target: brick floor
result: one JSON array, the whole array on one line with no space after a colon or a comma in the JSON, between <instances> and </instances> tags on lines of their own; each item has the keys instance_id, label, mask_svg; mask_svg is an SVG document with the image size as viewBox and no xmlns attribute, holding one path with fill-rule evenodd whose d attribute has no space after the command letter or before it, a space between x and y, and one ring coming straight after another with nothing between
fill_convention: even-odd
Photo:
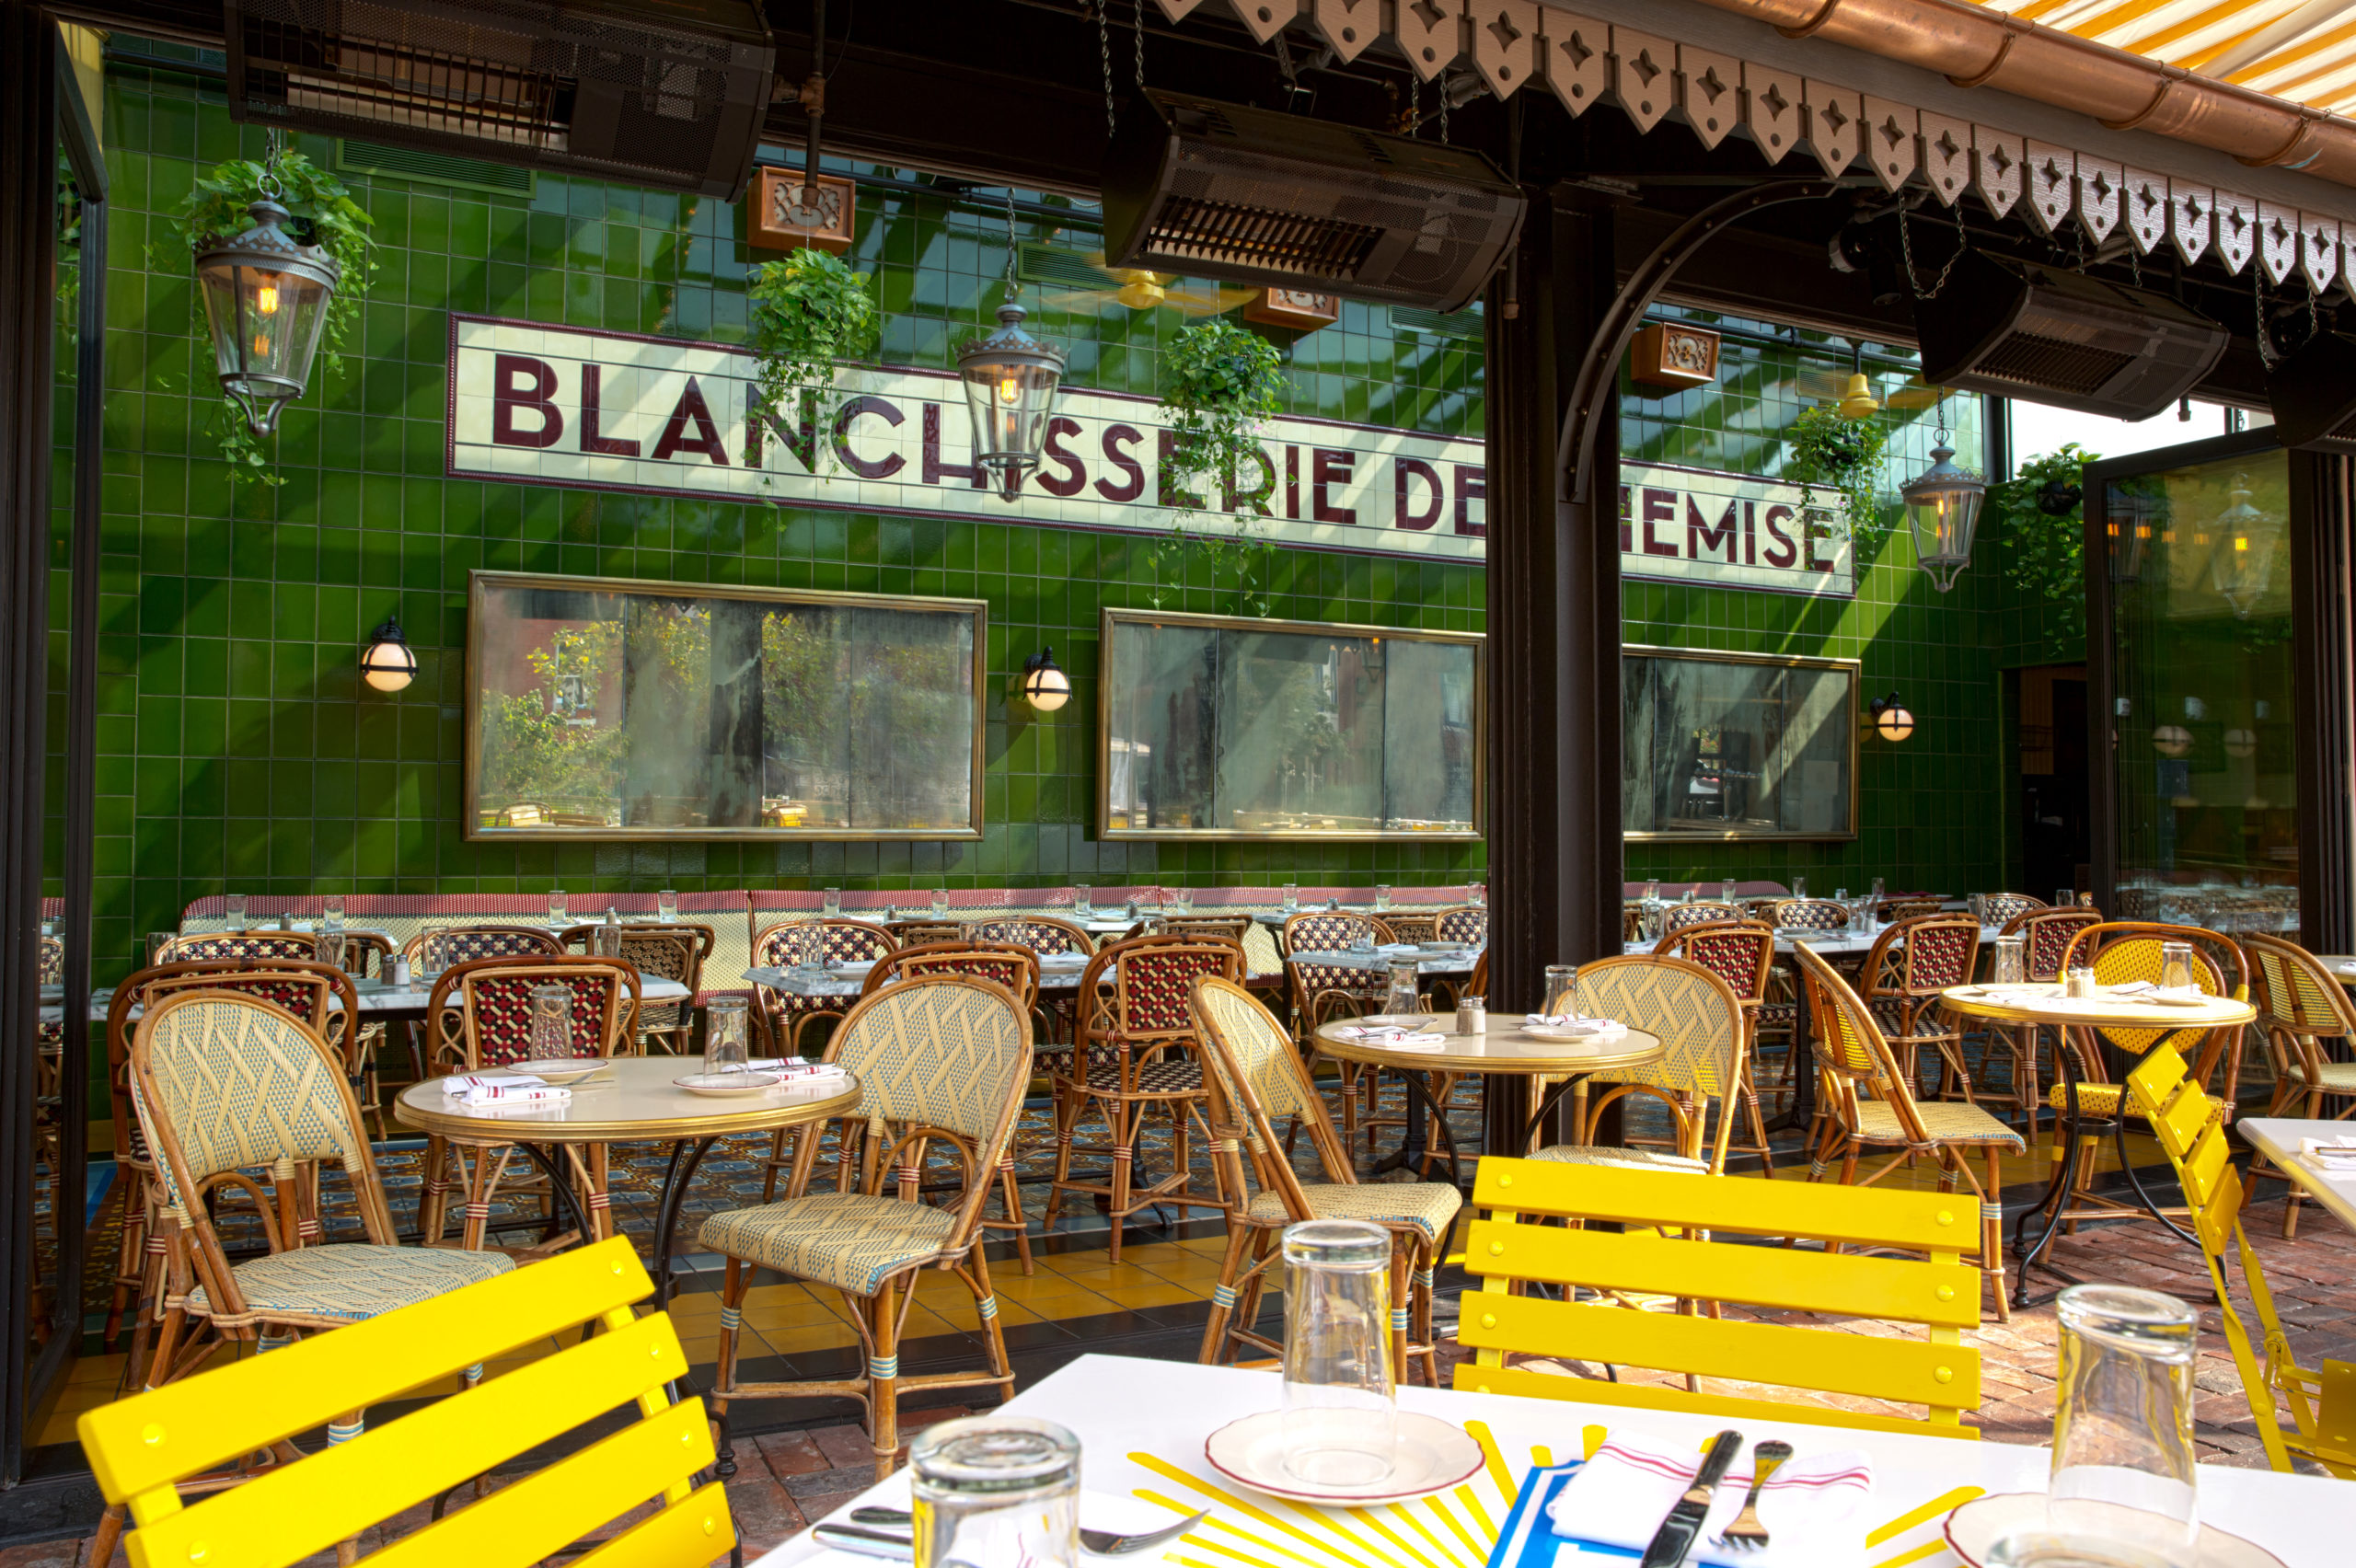
<instances>
[{"instance_id":1,"label":"brick floor","mask_svg":"<svg viewBox=\"0 0 2356 1568\"><path fill-rule=\"evenodd\" d=\"M2147 1223L2096 1230L2056 1243L2054 1261L2070 1274L2148 1285L2202 1305L2202 1357L2198 1372L2197 1437L2205 1462L2260 1469L2266 1463L2223 1332L2208 1277L2196 1254ZM844 1424L740 1440L729 1494L748 1562L866 1488L872 1480L872 1452L860 1427ZM2356 1357L2356 1239L2310 1212L2296 1239L2281 1239L2280 1198L2250 1207L2245 1217L2296 1357L2303 1365ZM1966 1334L1983 1353L1983 1403L1977 1421L1991 1440L2038 1445L2050 1437L2056 1325L2050 1302ZM74 1568L81 1562L81 1541L62 1540L0 1549L0 1568ZM1769 1396L1860 1409L1877 1408L1872 1401L1759 1388ZM969 1412L953 1406L908 1414L903 1432ZM414 1526L407 1516L371 1530L370 1549ZM1891 1332L1881 1323L1835 1323L1862 1334ZM1566 1363L1561 1368L1571 1376L1601 1376L1600 1370ZM1622 1370L1623 1380L1657 1378L1659 1375ZM2036 1288L2049 1290L2053 1281L2041 1274Z\"/></svg>"}]
</instances>

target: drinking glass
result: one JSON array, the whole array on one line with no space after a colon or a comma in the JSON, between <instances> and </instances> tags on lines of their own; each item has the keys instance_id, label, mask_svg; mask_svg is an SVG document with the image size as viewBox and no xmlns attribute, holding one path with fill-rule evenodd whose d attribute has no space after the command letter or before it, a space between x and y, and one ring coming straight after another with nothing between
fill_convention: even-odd
<instances>
[{"instance_id":1,"label":"drinking glass","mask_svg":"<svg viewBox=\"0 0 2356 1568\"><path fill-rule=\"evenodd\" d=\"M1475 882L1468 888L1467 901L1469 905L1475 908L1486 907L1486 892L1485 883Z\"/></svg>"},{"instance_id":2,"label":"drinking glass","mask_svg":"<svg viewBox=\"0 0 2356 1568\"><path fill-rule=\"evenodd\" d=\"M576 1055L573 1036L575 994L571 986L550 982L534 986L527 995L528 1026L526 1054L530 1059L560 1059Z\"/></svg>"},{"instance_id":3,"label":"drinking glass","mask_svg":"<svg viewBox=\"0 0 2356 1568\"><path fill-rule=\"evenodd\" d=\"M1994 939L1992 977L1995 984L2018 984L2026 982L2026 934L2001 935Z\"/></svg>"},{"instance_id":4,"label":"drinking glass","mask_svg":"<svg viewBox=\"0 0 2356 1568\"><path fill-rule=\"evenodd\" d=\"M610 905L601 923L592 934L592 950L595 956L618 960L621 955L622 930L616 907Z\"/></svg>"},{"instance_id":5,"label":"drinking glass","mask_svg":"<svg viewBox=\"0 0 2356 1568\"><path fill-rule=\"evenodd\" d=\"M1191 915L1193 905L1193 893L1191 887L1179 887L1172 890L1172 898L1175 913L1181 916Z\"/></svg>"},{"instance_id":6,"label":"drinking glass","mask_svg":"<svg viewBox=\"0 0 2356 1568\"><path fill-rule=\"evenodd\" d=\"M1796 899L1805 899L1807 895L1807 881L1804 875L1795 875L1792 880L1793 896Z\"/></svg>"},{"instance_id":7,"label":"drinking glass","mask_svg":"<svg viewBox=\"0 0 2356 1568\"><path fill-rule=\"evenodd\" d=\"M794 971L798 977L807 980L823 976L825 962L825 939L823 928L817 922L805 922L797 928L793 942L795 959Z\"/></svg>"},{"instance_id":8,"label":"drinking glass","mask_svg":"<svg viewBox=\"0 0 2356 1568\"><path fill-rule=\"evenodd\" d=\"M158 963L158 956L166 946L177 936L175 931L149 931L146 938L148 964L152 967Z\"/></svg>"},{"instance_id":9,"label":"drinking glass","mask_svg":"<svg viewBox=\"0 0 2356 1568\"><path fill-rule=\"evenodd\" d=\"M1076 916L1084 919L1092 913L1091 894L1092 891L1091 884L1080 883L1074 885L1073 905Z\"/></svg>"},{"instance_id":10,"label":"drinking glass","mask_svg":"<svg viewBox=\"0 0 2356 1568\"><path fill-rule=\"evenodd\" d=\"M1722 902L1732 904L1737 896L1737 882L1731 878L1725 878L1720 884L1720 897Z\"/></svg>"},{"instance_id":11,"label":"drinking glass","mask_svg":"<svg viewBox=\"0 0 2356 1568\"><path fill-rule=\"evenodd\" d=\"M2056 1304L2061 1331L2051 1470L2045 1523L2004 1543L2011 1562L2108 1568L2151 1563L2187 1568L2198 1560L2197 1475L2194 1469L2193 1405L2197 1317L2188 1303L2160 1291L2089 1283L2064 1289Z\"/></svg>"},{"instance_id":12,"label":"drinking glass","mask_svg":"<svg viewBox=\"0 0 2356 1568\"><path fill-rule=\"evenodd\" d=\"M2197 988L2194 974L2192 948L2188 942L2165 941L2161 944L2161 970L2159 984L2163 988L2182 993L2191 992Z\"/></svg>"},{"instance_id":13,"label":"drinking glass","mask_svg":"<svg viewBox=\"0 0 2356 1568\"><path fill-rule=\"evenodd\" d=\"M1348 951L1359 954L1369 954L1376 951L1372 934L1369 928L1361 928L1352 937Z\"/></svg>"},{"instance_id":14,"label":"drinking glass","mask_svg":"<svg viewBox=\"0 0 2356 1568\"><path fill-rule=\"evenodd\" d=\"M559 888L550 890L548 898L548 915L549 923L553 926L561 926L567 923L567 897L562 889Z\"/></svg>"},{"instance_id":15,"label":"drinking glass","mask_svg":"<svg viewBox=\"0 0 2356 1568\"><path fill-rule=\"evenodd\" d=\"M1543 973L1544 1014L1550 1017L1578 1016L1574 997L1577 969L1576 965L1556 964L1545 966Z\"/></svg>"},{"instance_id":16,"label":"drinking glass","mask_svg":"<svg viewBox=\"0 0 2356 1568\"><path fill-rule=\"evenodd\" d=\"M325 926L317 935L317 962L340 969L343 967L345 950L345 934L339 926Z\"/></svg>"},{"instance_id":17,"label":"drinking glass","mask_svg":"<svg viewBox=\"0 0 2356 1568\"><path fill-rule=\"evenodd\" d=\"M936 887L930 891L930 913L932 917L937 920L945 918L949 912L949 904L947 889Z\"/></svg>"},{"instance_id":18,"label":"drinking glass","mask_svg":"<svg viewBox=\"0 0 2356 1568\"><path fill-rule=\"evenodd\" d=\"M1282 909L1287 914L1297 913L1299 907L1298 883L1288 882L1282 886Z\"/></svg>"},{"instance_id":19,"label":"drinking glass","mask_svg":"<svg viewBox=\"0 0 2356 1568\"><path fill-rule=\"evenodd\" d=\"M1381 1012L1392 1016L1415 1014L1421 1010L1418 962L1412 958L1392 958L1387 964L1389 981Z\"/></svg>"},{"instance_id":20,"label":"drinking glass","mask_svg":"<svg viewBox=\"0 0 2356 1568\"><path fill-rule=\"evenodd\" d=\"M1660 895L1660 882L1658 878L1651 878L1646 882L1643 897L1645 901L1650 903L1658 903Z\"/></svg>"},{"instance_id":21,"label":"drinking glass","mask_svg":"<svg viewBox=\"0 0 2356 1568\"><path fill-rule=\"evenodd\" d=\"M330 895L323 898L323 925L341 928L344 920L346 905L342 895Z\"/></svg>"},{"instance_id":22,"label":"drinking glass","mask_svg":"<svg viewBox=\"0 0 2356 1568\"><path fill-rule=\"evenodd\" d=\"M715 997L707 1007L706 1045L702 1070L705 1075L717 1075L747 1070L747 1000L740 997Z\"/></svg>"},{"instance_id":23,"label":"drinking glass","mask_svg":"<svg viewBox=\"0 0 2356 1568\"><path fill-rule=\"evenodd\" d=\"M1396 1406L1389 1353L1388 1270L1392 1248L1388 1233L1371 1223L1355 1220L1310 1220L1285 1229L1284 1468L1309 1485L1362 1487L1381 1482L1392 1470L1397 1441Z\"/></svg>"},{"instance_id":24,"label":"drinking glass","mask_svg":"<svg viewBox=\"0 0 2356 1568\"><path fill-rule=\"evenodd\" d=\"M231 929L243 928L248 916L248 904L247 895L240 894L229 894L225 896L224 905L225 918Z\"/></svg>"},{"instance_id":25,"label":"drinking glass","mask_svg":"<svg viewBox=\"0 0 2356 1568\"><path fill-rule=\"evenodd\" d=\"M1886 894L1885 878L1877 876L1873 879L1868 894L1875 905L1878 905L1884 899Z\"/></svg>"},{"instance_id":26,"label":"drinking glass","mask_svg":"<svg viewBox=\"0 0 2356 1568\"><path fill-rule=\"evenodd\" d=\"M1374 909L1379 912L1390 910L1392 898L1392 887L1388 884L1377 884L1374 891Z\"/></svg>"},{"instance_id":27,"label":"drinking glass","mask_svg":"<svg viewBox=\"0 0 2356 1568\"><path fill-rule=\"evenodd\" d=\"M1849 891L1844 887L1840 887L1835 890L1833 896L1835 902L1847 905L1850 902Z\"/></svg>"},{"instance_id":28,"label":"drinking glass","mask_svg":"<svg viewBox=\"0 0 2356 1568\"><path fill-rule=\"evenodd\" d=\"M1983 916L1984 895L1977 893L1968 894L1966 901L1968 911L1972 917L1975 923L1982 925L1986 923Z\"/></svg>"},{"instance_id":29,"label":"drinking glass","mask_svg":"<svg viewBox=\"0 0 2356 1568\"><path fill-rule=\"evenodd\" d=\"M911 1453L915 1568L973 1568L991 1564L1022 1564L1026 1568L1075 1568L1079 1562L1080 1444L1065 1427L1034 1418L995 1414L936 1423L915 1437Z\"/></svg>"},{"instance_id":30,"label":"drinking glass","mask_svg":"<svg viewBox=\"0 0 2356 1568\"><path fill-rule=\"evenodd\" d=\"M668 924L676 922L679 915L678 893L673 889L664 889L658 892L658 905L657 915L659 922Z\"/></svg>"},{"instance_id":31,"label":"drinking glass","mask_svg":"<svg viewBox=\"0 0 2356 1568\"><path fill-rule=\"evenodd\" d=\"M2066 908L2073 906L2077 904L2077 895L2073 888L2060 888L2054 895L2053 908Z\"/></svg>"},{"instance_id":32,"label":"drinking glass","mask_svg":"<svg viewBox=\"0 0 2356 1568\"><path fill-rule=\"evenodd\" d=\"M822 901L822 913L826 918L837 918L842 913L842 890L838 887L828 887L824 890Z\"/></svg>"}]
</instances>

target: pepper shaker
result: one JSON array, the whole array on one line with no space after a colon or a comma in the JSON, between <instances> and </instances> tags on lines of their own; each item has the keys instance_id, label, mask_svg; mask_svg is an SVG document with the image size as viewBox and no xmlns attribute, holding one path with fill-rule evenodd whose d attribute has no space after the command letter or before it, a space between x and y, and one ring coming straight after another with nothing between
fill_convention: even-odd
<instances>
[{"instance_id":1,"label":"pepper shaker","mask_svg":"<svg viewBox=\"0 0 2356 1568\"><path fill-rule=\"evenodd\" d=\"M1460 997L1456 1017L1456 1032L1460 1035L1485 1033L1485 1004L1484 996L1468 995Z\"/></svg>"}]
</instances>

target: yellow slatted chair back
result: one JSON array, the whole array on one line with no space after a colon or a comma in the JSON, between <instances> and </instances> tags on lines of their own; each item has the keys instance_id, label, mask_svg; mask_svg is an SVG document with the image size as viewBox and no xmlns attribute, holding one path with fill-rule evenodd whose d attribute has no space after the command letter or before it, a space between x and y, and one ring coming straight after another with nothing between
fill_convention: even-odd
<instances>
[{"instance_id":1,"label":"yellow slatted chair back","mask_svg":"<svg viewBox=\"0 0 2356 1568\"><path fill-rule=\"evenodd\" d=\"M1457 1389L1665 1410L1766 1423L1798 1420L1859 1429L1976 1439L1959 1418L1981 1403L1981 1353L1960 1342L1960 1331L1979 1324L1980 1274L1961 1255L1978 1244L1979 1218L1968 1195L1691 1176L1485 1157L1479 1163L1464 1266L1483 1286L1461 1299L1459 1338L1478 1355L1455 1372ZM1505 1364L1508 1353L1561 1357L1887 1401L1925 1414L1856 1412L1813 1403L1556 1376ZM1920 1326L1926 1337L1867 1336L1806 1325L1669 1314L1516 1293L1528 1283L1568 1285ZM1919 1260L1742 1244L1727 1236L1791 1237L1924 1254ZM1628 1233L1548 1224L1558 1219L1622 1222Z\"/></svg>"},{"instance_id":2,"label":"yellow slatted chair back","mask_svg":"<svg viewBox=\"0 0 2356 1568\"><path fill-rule=\"evenodd\" d=\"M134 1528L126 1543L133 1568L283 1568L632 1403L640 1418L369 1554L378 1568L491 1568L534 1563L585 1539L650 1499L657 1509L572 1561L583 1568L702 1564L727 1554L735 1538L722 1483L696 1482L715 1456L702 1400L670 1401L665 1384L687 1375L687 1362L668 1315L635 1316L629 1305L652 1291L629 1239L618 1238L83 1413L77 1433L108 1502L128 1505ZM568 1347L210 1496L182 1497L181 1483L364 1408L421 1389L553 1336ZM580 1338L570 1331L595 1321L604 1332Z\"/></svg>"},{"instance_id":3,"label":"yellow slatted chair back","mask_svg":"<svg viewBox=\"0 0 2356 1568\"><path fill-rule=\"evenodd\" d=\"M2293 1453L2309 1458L2343 1479L2356 1479L2356 1364L2326 1360L2319 1372L2302 1367L2293 1360L2258 1256L2240 1220L2245 1193L2239 1172L2232 1166L2222 1102L2205 1094L2176 1048L2164 1043L2153 1048L2127 1078L2128 1090L2136 1108L2146 1117L2178 1178L2206 1262L2229 1343L2269 1461L2275 1470L2292 1472ZM2260 1332L2263 1364L2230 1294L2224 1262L2228 1243L2235 1248ZM2295 1432L2281 1430L2275 1395L2279 1388L2292 1411Z\"/></svg>"}]
</instances>

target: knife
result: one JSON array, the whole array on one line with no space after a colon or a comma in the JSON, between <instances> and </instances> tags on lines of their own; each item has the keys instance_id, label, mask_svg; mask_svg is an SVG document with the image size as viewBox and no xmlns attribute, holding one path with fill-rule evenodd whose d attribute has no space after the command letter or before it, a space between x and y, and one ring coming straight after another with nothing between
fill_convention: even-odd
<instances>
[{"instance_id":1,"label":"knife","mask_svg":"<svg viewBox=\"0 0 2356 1568\"><path fill-rule=\"evenodd\" d=\"M1726 1429L1716 1435L1692 1483L1663 1521L1644 1553L1639 1568L1678 1568L1690 1551L1702 1528L1715 1489L1740 1451L1744 1441L1739 1432Z\"/></svg>"},{"instance_id":2,"label":"knife","mask_svg":"<svg viewBox=\"0 0 2356 1568\"><path fill-rule=\"evenodd\" d=\"M902 1562L913 1562L915 1554L912 1537L907 1534L887 1532L830 1523L821 1523L811 1529L811 1538L822 1545L859 1555Z\"/></svg>"}]
</instances>

